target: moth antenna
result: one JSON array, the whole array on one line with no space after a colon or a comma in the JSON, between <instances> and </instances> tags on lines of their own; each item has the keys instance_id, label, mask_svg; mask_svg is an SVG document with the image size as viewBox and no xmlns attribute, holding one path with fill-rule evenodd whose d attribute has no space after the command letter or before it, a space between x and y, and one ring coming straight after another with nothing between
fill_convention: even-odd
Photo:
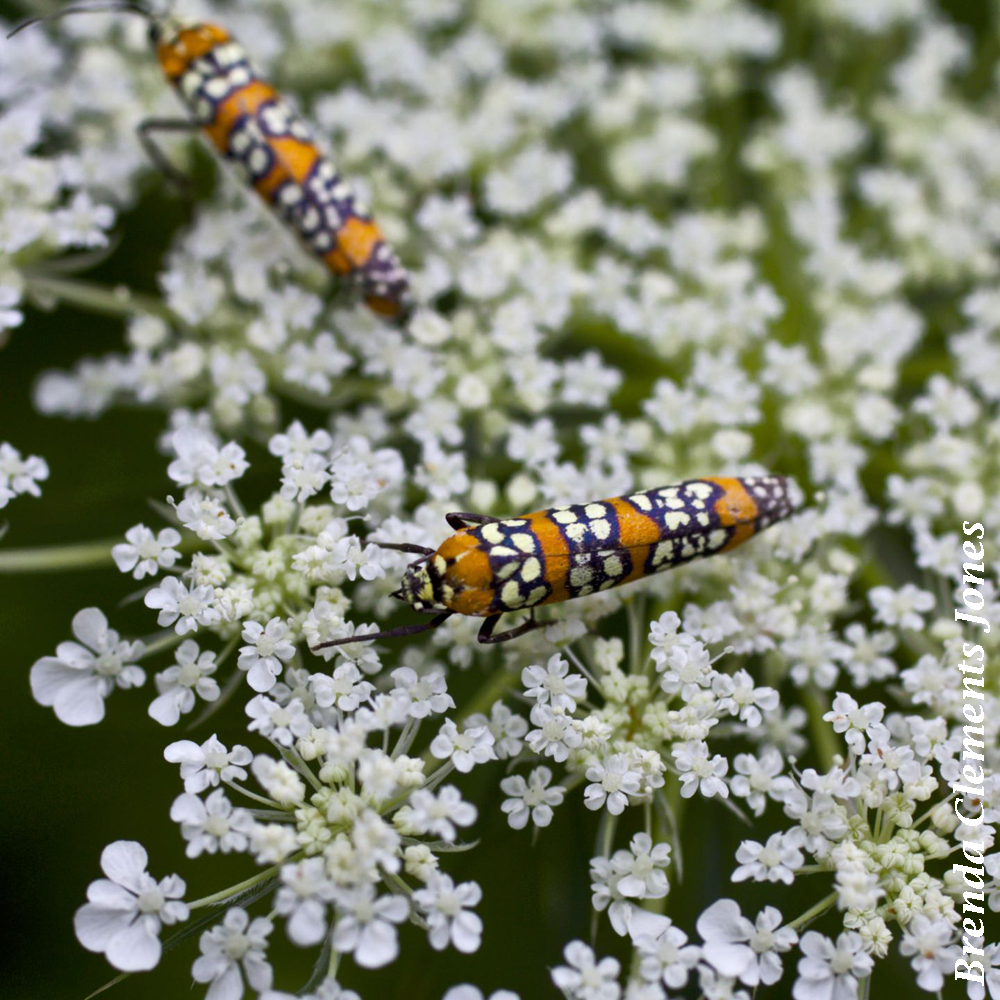
<instances>
[{"instance_id":1,"label":"moth antenna","mask_svg":"<svg viewBox=\"0 0 1000 1000\"><path fill-rule=\"evenodd\" d=\"M151 12L136 3L113 3L93 6L85 6L69 7L49 15L31 18L22 22L9 32L6 37L10 39L27 28L40 23L56 21L72 14L83 13L112 12L122 12L138 14L149 20L152 16Z\"/></svg>"},{"instance_id":2,"label":"moth antenna","mask_svg":"<svg viewBox=\"0 0 1000 1000\"><path fill-rule=\"evenodd\" d=\"M396 638L416 634L435 629L441 625L454 612L448 611L437 615L428 622L398 627L390 630L363 634L346 637L322 643L309 649L314 653L321 649L359 642L366 642L390 638Z\"/></svg>"},{"instance_id":3,"label":"moth antenna","mask_svg":"<svg viewBox=\"0 0 1000 1000\"><path fill-rule=\"evenodd\" d=\"M411 543L393 543L374 541L372 543L381 548L425 556L431 556L435 554L435 550L427 547L418 545Z\"/></svg>"}]
</instances>

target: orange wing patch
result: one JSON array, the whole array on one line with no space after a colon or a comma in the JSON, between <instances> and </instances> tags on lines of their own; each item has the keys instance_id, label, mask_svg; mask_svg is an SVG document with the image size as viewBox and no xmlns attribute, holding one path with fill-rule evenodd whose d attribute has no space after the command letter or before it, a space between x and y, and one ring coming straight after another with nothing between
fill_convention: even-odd
<instances>
[{"instance_id":1,"label":"orange wing patch","mask_svg":"<svg viewBox=\"0 0 1000 1000\"><path fill-rule=\"evenodd\" d=\"M654 545L661 540L661 530L656 521L637 510L622 498L613 498L605 501L613 506L618 517L619 535L619 545L631 549L632 569L620 583L628 583L645 576L648 557Z\"/></svg>"},{"instance_id":2,"label":"orange wing patch","mask_svg":"<svg viewBox=\"0 0 1000 1000\"><path fill-rule=\"evenodd\" d=\"M253 80L245 86L233 92L218 105L215 118L211 124L205 126L205 131L215 146L224 153L227 149L229 135L238 120L245 116L255 114L262 104L275 99L278 95L273 87L259 80Z\"/></svg>"},{"instance_id":3,"label":"orange wing patch","mask_svg":"<svg viewBox=\"0 0 1000 1000\"><path fill-rule=\"evenodd\" d=\"M359 268L365 265L371 257L375 247L382 240L382 234L378 226L373 222L364 220L356 216L349 216L337 233L338 246L346 256L353 268Z\"/></svg>"},{"instance_id":4,"label":"orange wing patch","mask_svg":"<svg viewBox=\"0 0 1000 1000\"><path fill-rule=\"evenodd\" d=\"M569 547L558 526L548 516L548 511L539 511L525 517L526 526L536 538L539 547L545 558L545 580L551 588L551 592L542 603L545 604L563 601L569 598L568 583L569 561Z\"/></svg>"},{"instance_id":5,"label":"orange wing patch","mask_svg":"<svg viewBox=\"0 0 1000 1000\"><path fill-rule=\"evenodd\" d=\"M336 232L337 246L323 257L324 261L335 273L345 274L361 268L368 262L376 246L382 239L381 231L376 224L356 216L349 216Z\"/></svg>"},{"instance_id":6,"label":"orange wing patch","mask_svg":"<svg viewBox=\"0 0 1000 1000\"><path fill-rule=\"evenodd\" d=\"M466 528L445 539L436 554L446 560L448 567L445 573L445 581L455 589L455 595L445 604L452 610L465 615L480 616L486 615L493 598L493 576L486 552L479 548L479 542Z\"/></svg>"},{"instance_id":7,"label":"orange wing patch","mask_svg":"<svg viewBox=\"0 0 1000 1000\"><path fill-rule=\"evenodd\" d=\"M716 502L715 510L723 527L735 527L732 537L720 551L729 551L753 536L755 532L754 522L759 513L758 506L740 481L734 478L707 478L706 482L713 482L723 488L725 492Z\"/></svg>"},{"instance_id":8,"label":"orange wing patch","mask_svg":"<svg viewBox=\"0 0 1000 1000\"><path fill-rule=\"evenodd\" d=\"M169 79L174 80L183 75L190 63L208 53L219 45L229 41L231 37L224 28L213 24L201 24L180 31L171 41L160 44L157 50L157 56L162 70Z\"/></svg>"}]
</instances>

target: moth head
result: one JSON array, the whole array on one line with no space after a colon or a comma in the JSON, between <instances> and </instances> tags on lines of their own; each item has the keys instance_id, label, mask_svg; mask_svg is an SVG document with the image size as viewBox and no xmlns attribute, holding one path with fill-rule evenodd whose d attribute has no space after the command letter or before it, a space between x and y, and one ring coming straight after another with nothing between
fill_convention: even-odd
<instances>
[{"instance_id":1,"label":"moth head","mask_svg":"<svg viewBox=\"0 0 1000 1000\"><path fill-rule=\"evenodd\" d=\"M399 590L393 595L409 604L417 610L425 611L432 610L446 610L443 601L449 590L445 582L446 562L442 557L435 555L426 559L422 559L410 564L405 570Z\"/></svg>"}]
</instances>

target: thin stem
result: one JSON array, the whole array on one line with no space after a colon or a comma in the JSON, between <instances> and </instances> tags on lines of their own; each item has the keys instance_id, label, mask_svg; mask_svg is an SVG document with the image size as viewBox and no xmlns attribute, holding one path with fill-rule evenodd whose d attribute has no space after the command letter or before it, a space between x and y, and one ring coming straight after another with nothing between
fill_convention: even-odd
<instances>
[{"instance_id":1,"label":"thin stem","mask_svg":"<svg viewBox=\"0 0 1000 1000\"><path fill-rule=\"evenodd\" d=\"M645 651L645 642L643 638L643 620L646 603L644 598L640 596L633 600L628 609L629 647L630 674L639 674L646 660L641 656Z\"/></svg>"},{"instance_id":2,"label":"thin stem","mask_svg":"<svg viewBox=\"0 0 1000 1000\"><path fill-rule=\"evenodd\" d=\"M144 650L141 656L136 659L142 660L166 650L175 648L183 641L185 637L177 634L173 628L168 628L153 634L149 641L143 640Z\"/></svg>"},{"instance_id":3,"label":"thin stem","mask_svg":"<svg viewBox=\"0 0 1000 1000\"><path fill-rule=\"evenodd\" d=\"M0 552L0 574L44 572L98 568L114 564L111 552L112 546L119 542L119 538L101 541L71 544L63 546L11 549Z\"/></svg>"},{"instance_id":4,"label":"thin stem","mask_svg":"<svg viewBox=\"0 0 1000 1000\"><path fill-rule=\"evenodd\" d=\"M453 771L455 766L450 758L444 765L430 775L425 782L423 786L425 790L431 791L447 776Z\"/></svg>"},{"instance_id":5,"label":"thin stem","mask_svg":"<svg viewBox=\"0 0 1000 1000\"><path fill-rule=\"evenodd\" d=\"M297 531L303 509L303 503L297 500L292 514L290 517L286 527L285 534L288 535L296 533Z\"/></svg>"},{"instance_id":6,"label":"thin stem","mask_svg":"<svg viewBox=\"0 0 1000 1000\"><path fill-rule=\"evenodd\" d=\"M394 759L406 753L412 745L419 731L421 720L417 719L409 718L406 723L399 737L391 755Z\"/></svg>"},{"instance_id":7,"label":"thin stem","mask_svg":"<svg viewBox=\"0 0 1000 1000\"><path fill-rule=\"evenodd\" d=\"M823 770L827 771L832 767L834 758L838 755L839 751L836 739L831 727L824 721L823 715L829 710L825 700L818 690L812 685L802 689L803 700L808 713L810 730L813 744Z\"/></svg>"},{"instance_id":8,"label":"thin stem","mask_svg":"<svg viewBox=\"0 0 1000 1000\"><path fill-rule=\"evenodd\" d=\"M407 896L412 896L414 890L397 874L387 871L383 871L382 877L384 881L398 889Z\"/></svg>"},{"instance_id":9,"label":"thin stem","mask_svg":"<svg viewBox=\"0 0 1000 1000\"><path fill-rule=\"evenodd\" d=\"M227 899L259 884L279 873L282 867L288 862L298 860L305 852L299 851L287 859L260 872L248 879L188 904L190 910L212 905Z\"/></svg>"},{"instance_id":10,"label":"thin stem","mask_svg":"<svg viewBox=\"0 0 1000 1000\"><path fill-rule=\"evenodd\" d=\"M223 783L251 799L260 803L270 809L282 809L281 805L273 800L261 796L245 788L234 781L223 779ZM289 807L286 813L291 811Z\"/></svg>"},{"instance_id":11,"label":"thin stem","mask_svg":"<svg viewBox=\"0 0 1000 1000\"><path fill-rule=\"evenodd\" d=\"M157 316L170 322L176 322L176 317L159 299L132 291L124 286L109 287L73 279L52 277L30 272L24 272L28 293L43 299L53 298L62 303L74 306L86 311L115 316L126 316L147 314Z\"/></svg>"},{"instance_id":12,"label":"thin stem","mask_svg":"<svg viewBox=\"0 0 1000 1000\"><path fill-rule=\"evenodd\" d=\"M230 483L226 483L224 489L225 494L230 504L233 511L237 518L246 518L246 512L235 491Z\"/></svg>"},{"instance_id":13,"label":"thin stem","mask_svg":"<svg viewBox=\"0 0 1000 1000\"><path fill-rule=\"evenodd\" d=\"M294 746L286 747L274 743L284 760L291 766L318 792L323 791L323 787L311 769L298 752Z\"/></svg>"},{"instance_id":14,"label":"thin stem","mask_svg":"<svg viewBox=\"0 0 1000 1000\"><path fill-rule=\"evenodd\" d=\"M600 692L601 688L600 682L590 671L579 656L574 652L570 646L566 646L562 651L594 687L595 691Z\"/></svg>"},{"instance_id":15,"label":"thin stem","mask_svg":"<svg viewBox=\"0 0 1000 1000\"><path fill-rule=\"evenodd\" d=\"M832 907L835 903L838 897L836 891L825 897L812 907L786 925L788 927L792 929L797 929L812 921Z\"/></svg>"},{"instance_id":16,"label":"thin stem","mask_svg":"<svg viewBox=\"0 0 1000 1000\"><path fill-rule=\"evenodd\" d=\"M617 826L617 817L613 816L607 812L603 818L599 835L599 853L605 858L610 857L612 847Z\"/></svg>"}]
</instances>

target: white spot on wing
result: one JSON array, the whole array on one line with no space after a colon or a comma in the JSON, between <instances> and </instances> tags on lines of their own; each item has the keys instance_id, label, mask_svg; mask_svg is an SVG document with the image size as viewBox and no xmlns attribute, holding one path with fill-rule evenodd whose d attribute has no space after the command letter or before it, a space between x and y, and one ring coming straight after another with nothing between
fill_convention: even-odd
<instances>
[{"instance_id":1,"label":"white spot on wing","mask_svg":"<svg viewBox=\"0 0 1000 1000\"><path fill-rule=\"evenodd\" d=\"M535 551L535 542L533 537L530 533L524 532L518 532L513 534L509 537L508 541L513 543L517 548L526 553L531 553Z\"/></svg>"},{"instance_id":2,"label":"white spot on wing","mask_svg":"<svg viewBox=\"0 0 1000 1000\"><path fill-rule=\"evenodd\" d=\"M688 484L687 488L687 492L693 496L704 500L712 496L714 492L714 487L708 483L698 482L693 482Z\"/></svg>"},{"instance_id":3,"label":"white spot on wing","mask_svg":"<svg viewBox=\"0 0 1000 1000\"><path fill-rule=\"evenodd\" d=\"M481 537L486 541L492 544L502 544L505 540L505 536L497 524L489 523L482 526L479 532Z\"/></svg>"},{"instance_id":4,"label":"white spot on wing","mask_svg":"<svg viewBox=\"0 0 1000 1000\"><path fill-rule=\"evenodd\" d=\"M526 583L530 583L537 579L541 574L541 562L536 558L533 557L526 560L521 569L521 579Z\"/></svg>"},{"instance_id":5,"label":"white spot on wing","mask_svg":"<svg viewBox=\"0 0 1000 1000\"><path fill-rule=\"evenodd\" d=\"M500 595L501 601L506 607L513 608L522 606L525 599L521 594L520 587L517 581L511 580L504 584Z\"/></svg>"}]
</instances>

